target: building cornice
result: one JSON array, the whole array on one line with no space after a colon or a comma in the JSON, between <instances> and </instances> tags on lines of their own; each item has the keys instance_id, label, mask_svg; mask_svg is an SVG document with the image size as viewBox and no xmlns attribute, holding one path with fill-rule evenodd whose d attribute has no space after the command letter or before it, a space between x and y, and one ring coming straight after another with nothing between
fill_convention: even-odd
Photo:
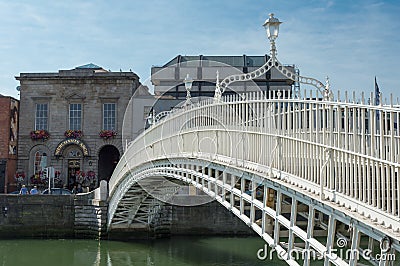
<instances>
[{"instance_id":1,"label":"building cornice","mask_svg":"<svg viewBox=\"0 0 400 266\"><path fill-rule=\"evenodd\" d=\"M135 80L139 79L139 76L132 72L116 72L88 73L84 71L76 71L78 72L73 71L69 72L69 71L65 73L64 72L54 73L20 73L20 76L15 76L15 80L60 80L89 79L87 78L96 79L124 79Z\"/></svg>"}]
</instances>

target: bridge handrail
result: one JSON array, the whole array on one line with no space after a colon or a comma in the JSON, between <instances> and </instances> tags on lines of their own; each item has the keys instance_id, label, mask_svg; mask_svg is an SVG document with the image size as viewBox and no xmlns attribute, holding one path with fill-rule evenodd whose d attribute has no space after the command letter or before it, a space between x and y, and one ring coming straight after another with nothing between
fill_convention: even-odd
<instances>
[{"instance_id":1,"label":"bridge handrail","mask_svg":"<svg viewBox=\"0 0 400 266\"><path fill-rule=\"evenodd\" d=\"M210 99L174 112L151 127L134 140L118 165L110 181L110 189L111 193L126 173L145 162L181 153L196 154L204 150L205 153L232 157L234 161L249 161L274 168L297 176L313 183L320 184L323 190L335 191L394 216L399 217L400 193L398 178L400 163L400 109L392 104L386 106L366 104L363 96L358 104L355 100L349 101L346 95L345 101L336 100L324 101L317 94L301 99L285 99L271 94L252 93L245 95L225 96L224 101L215 103ZM198 142L203 136L217 143L215 150Z\"/></svg>"}]
</instances>

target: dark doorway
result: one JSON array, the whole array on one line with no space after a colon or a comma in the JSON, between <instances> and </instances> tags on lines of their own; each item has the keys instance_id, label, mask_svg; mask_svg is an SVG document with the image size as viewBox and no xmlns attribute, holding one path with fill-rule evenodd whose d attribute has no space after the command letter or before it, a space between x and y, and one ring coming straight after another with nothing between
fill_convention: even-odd
<instances>
[{"instance_id":1,"label":"dark doorway","mask_svg":"<svg viewBox=\"0 0 400 266\"><path fill-rule=\"evenodd\" d=\"M99 153L98 170L99 181L101 180L105 180L109 181L110 178L119 160L120 156L119 152L117 148L111 145L106 145L101 149Z\"/></svg>"},{"instance_id":2,"label":"dark doorway","mask_svg":"<svg viewBox=\"0 0 400 266\"><path fill-rule=\"evenodd\" d=\"M68 160L68 187L71 191L76 184L77 186L77 182L79 182L79 180L77 180L77 176L76 175L79 170L80 172L80 160L72 159L74 160L69 159L71 160Z\"/></svg>"}]
</instances>

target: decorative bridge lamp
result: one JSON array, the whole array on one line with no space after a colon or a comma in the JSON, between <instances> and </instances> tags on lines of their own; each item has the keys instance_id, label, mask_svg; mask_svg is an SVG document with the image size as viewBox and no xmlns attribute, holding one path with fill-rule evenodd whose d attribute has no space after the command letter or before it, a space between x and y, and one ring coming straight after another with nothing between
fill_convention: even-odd
<instances>
[{"instance_id":1,"label":"decorative bridge lamp","mask_svg":"<svg viewBox=\"0 0 400 266\"><path fill-rule=\"evenodd\" d=\"M187 105L191 104L191 96L190 92L192 88L192 85L193 81L189 76L189 74L187 74L184 80L184 83L187 94L186 95L186 100L185 105Z\"/></svg>"},{"instance_id":2,"label":"decorative bridge lamp","mask_svg":"<svg viewBox=\"0 0 400 266\"><path fill-rule=\"evenodd\" d=\"M268 18L263 25L266 31L267 36L270 41L271 45L271 55L274 59L276 56L276 51L275 40L277 39L279 32L279 27L282 22L279 21L279 19L275 18L273 13L270 13Z\"/></svg>"},{"instance_id":3,"label":"decorative bridge lamp","mask_svg":"<svg viewBox=\"0 0 400 266\"><path fill-rule=\"evenodd\" d=\"M330 100L332 96L330 89L329 79L327 78L326 84L324 84L318 80L310 77L301 76L297 73L281 64L276 57L276 49L275 40L277 39L279 32L279 27L281 23L271 12L268 19L264 22L263 27L264 27L271 46L270 51L270 57L266 63L257 69L249 73L235 74L225 77L220 83L218 78L217 78L214 96L214 102L221 102L223 94L230 84L235 82L242 81L240 82L253 80L263 75L272 68L274 68L284 76L293 81L300 83L314 86L323 97L324 100ZM299 98L299 93L294 93L294 98Z\"/></svg>"}]
</instances>

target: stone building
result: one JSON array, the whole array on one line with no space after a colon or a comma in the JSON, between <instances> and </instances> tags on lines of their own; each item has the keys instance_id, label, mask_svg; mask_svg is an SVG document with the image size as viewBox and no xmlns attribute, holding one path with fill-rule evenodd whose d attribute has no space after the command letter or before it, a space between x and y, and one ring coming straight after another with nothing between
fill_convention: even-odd
<instances>
[{"instance_id":1,"label":"stone building","mask_svg":"<svg viewBox=\"0 0 400 266\"><path fill-rule=\"evenodd\" d=\"M19 101L9 96L0 95L0 164L0 193L6 193L14 189L10 186L15 183L14 177L16 173L17 169L17 151L18 125L19 105Z\"/></svg>"},{"instance_id":2,"label":"stone building","mask_svg":"<svg viewBox=\"0 0 400 266\"><path fill-rule=\"evenodd\" d=\"M18 167L26 172L28 177L25 182L29 184L35 183L42 184L47 180L43 172L45 167L53 167L57 186L67 185L71 189L74 184L83 186L96 187L99 181L109 179L123 151L122 136L122 127L124 114L131 97L139 85L139 78L134 72L111 72L93 64L89 64L70 70L60 70L56 73L21 73L16 79L20 81L20 123L18 151L19 156Z\"/></svg>"}]
</instances>

